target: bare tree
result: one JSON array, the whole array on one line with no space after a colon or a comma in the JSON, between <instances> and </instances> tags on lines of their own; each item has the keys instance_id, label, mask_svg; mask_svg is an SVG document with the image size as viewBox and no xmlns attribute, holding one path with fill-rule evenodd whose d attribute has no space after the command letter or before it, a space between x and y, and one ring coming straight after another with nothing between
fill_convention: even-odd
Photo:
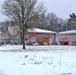
<instances>
[{"instance_id":1,"label":"bare tree","mask_svg":"<svg viewBox=\"0 0 76 75\"><path fill-rule=\"evenodd\" d=\"M39 3L35 9L37 9L33 12L35 13L31 16L29 23L29 27L33 27L42 28L43 27L41 23L42 23L42 21L46 18L42 16L44 15L45 17L46 10L42 2L40 3ZM43 17L43 18L42 19L42 17Z\"/></svg>"},{"instance_id":2,"label":"bare tree","mask_svg":"<svg viewBox=\"0 0 76 75\"><path fill-rule=\"evenodd\" d=\"M25 32L26 32L28 24L29 25L29 21L31 16L32 17L35 13L40 13L42 11L42 8L40 6L39 7L38 6L36 7L37 0L5 0L5 2L3 4L2 7L3 7L3 14L5 14L7 16L10 17L12 20L16 21L20 25L20 31L21 31L21 39L22 39L22 43L23 43L23 49L25 49ZM39 8L40 7L40 8Z\"/></svg>"},{"instance_id":3,"label":"bare tree","mask_svg":"<svg viewBox=\"0 0 76 75\"><path fill-rule=\"evenodd\" d=\"M48 29L51 30L56 31L57 29L56 30L57 22L58 18L55 13L48 13L47 16L47 21Z\"/></svg>"}]
</instances>

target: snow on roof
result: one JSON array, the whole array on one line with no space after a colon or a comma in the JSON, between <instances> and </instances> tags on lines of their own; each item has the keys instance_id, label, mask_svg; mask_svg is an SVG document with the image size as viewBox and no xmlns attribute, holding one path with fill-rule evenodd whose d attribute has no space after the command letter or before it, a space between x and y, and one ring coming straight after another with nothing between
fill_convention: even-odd
<instances>
[{"instance_id":1,"label":"snow on roof","mask_svg":"<svg viewBox=\"0 0 76 75\"><path fill-rule=\"evenodd\" d=\"M76 30L68 30L70 31L59 32L58 34L76 34Z\"/></svg>"},{"instance_id":2,"label":"snow on roof","mask_svg":"<svg viewBox=\"0 0 76 75\"><path fill-rule=\"evenodd\" d=\"M49 33L56 34L57 32L47 30L36 28L30 28L26 31L30 32L39 33Z\"/></svg>"}]
</instances>

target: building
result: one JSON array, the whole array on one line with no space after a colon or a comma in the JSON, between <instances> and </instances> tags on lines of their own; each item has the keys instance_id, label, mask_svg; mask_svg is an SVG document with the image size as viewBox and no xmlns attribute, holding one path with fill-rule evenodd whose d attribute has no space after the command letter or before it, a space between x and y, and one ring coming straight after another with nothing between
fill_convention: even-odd
<instances>
[{"instance_id":1,"label":"building","mask_svg":"<svg viewBox=\"0 0 76 75\"><path fill-rule=\"evenodd\" d=\"M34 43L40 42L39 43L40 45L44 44L46 44L50 45L51 43L51 45L54 44L55 44L56 40L56 32L42 29L36 28L31 28L27 29L27 31L25 37L26 44L31 45ZM7 44L12 43L10 44L14 43L18 43L19 45L20 41L20 34L15 31L17 31L17 27L15 30L14 27L11 26L8 28L9 32L0 32L0 44L5 43ZM19 30L19 29L18 28L18 30ZM16 34L18 35L15 35ZM42 44L40 44L40 43L41 43Z\"/></svg>"},{"instance_id":2,"label":"building","mask_svg":"<svg viewBox=\"0 0 76 75\"><path fill-rule=\"evenodd\" d=\"M49 44L55 44L56 41L56 32L53 31L45 30L44 29L39 29L39 28L29 28L29 29L27 29L27 37L26 38L28 39L26 42L28 41L29 43L34 43L40 41L43 42L41 43L40 46L42 43L46 43L49 42ZM44 40L46 40L44 41ZM46 42L45 42L46 41Z\"/></svg>"},{"instance_id":3,"label":"building","mask_svg":"<svg viewBox=\"0 0 76 75\"><path fill-rule=\"evenodd\" d=\"M76 30L70 30L68 31L60 32L57 34L56 41L58 44L65 45L75 45L76 43Z\"/></svg>"}]
</instances>

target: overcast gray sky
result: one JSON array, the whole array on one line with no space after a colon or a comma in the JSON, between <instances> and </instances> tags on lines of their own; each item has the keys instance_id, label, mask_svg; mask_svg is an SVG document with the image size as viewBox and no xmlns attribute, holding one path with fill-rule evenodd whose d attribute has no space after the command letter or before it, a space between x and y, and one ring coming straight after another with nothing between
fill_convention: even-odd
<instances>
[{"instance_id":1,"label":"overcast gray sky","mask_svg":"<svg viewBox=\"0 0 76 75\"><path fill-rule=\"evenodd\" d=\"M39 2L43 1L46 8L47 8L47 12L51 12L56 13L57 16L64 19L69 18L69 14L74 13L72 12L76 13L76 0L38 0ZM5 18L6 20L5 15L4 17L1 13L0 15L0 21L4 20ZM4 0L0 0L0 3L4 2L2 1Z\"/></svg>"},{"instance_id":2,"label":"overcast gray sky","mask_svg":"<svg viewBox=\"0 0 76 75\"><path fill-rule=\"evenodd\" d=\"M48 12L52 12L56 13L58 17L65 18L63 19L69 18L69 14L74 13L72 12L76 13L76 0L40 0L45 2L45 6L47 7Z\"/></svg>"}]
</instances>

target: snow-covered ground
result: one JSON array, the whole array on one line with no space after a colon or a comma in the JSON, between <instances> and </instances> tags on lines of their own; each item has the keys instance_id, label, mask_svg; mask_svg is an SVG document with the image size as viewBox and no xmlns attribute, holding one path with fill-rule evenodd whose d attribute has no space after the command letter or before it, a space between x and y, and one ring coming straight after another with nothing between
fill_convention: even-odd
<instances>
[{"instance_id":1,"label":"snow-covered ground","mask_svg":"<svg viewBox=\"0 0 76 75\"><path fill-rule=\"evenodd\" d=\"M8 45L3 45L5 46L0 46L0 75L76 75L76 46L26 46L26 50L22 50L22 46L20 45L12 45L14 46Z\"/></svg>"}]
</instances>

